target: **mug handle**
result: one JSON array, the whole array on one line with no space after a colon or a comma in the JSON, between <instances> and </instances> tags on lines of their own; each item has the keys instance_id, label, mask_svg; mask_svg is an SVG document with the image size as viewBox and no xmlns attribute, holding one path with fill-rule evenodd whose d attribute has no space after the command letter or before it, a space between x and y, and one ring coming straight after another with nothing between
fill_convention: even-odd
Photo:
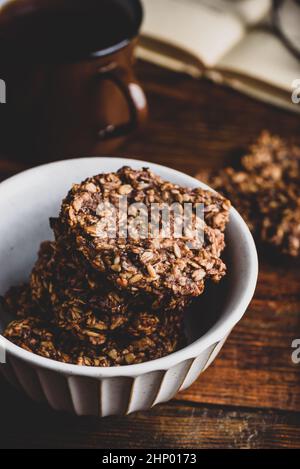
<instances>
[{"instance_id":1,"label":"mug handle","mask_svg":"<svg viewBox=\"0 0 300 469\"><path fill-rule=\"evenodd\" d=\"M130 119L128 123L117 125L110 124L98 131L98 136L100 140L108 140L108 139L121 137L126 135L142 125L147 118L148 112L147 101L144 92L129 70L114 62L106 66L100 67L98 70L98 78L103 79L110 80L116 84L126 98L130 113Z\"/></svg>"}]
</instances>

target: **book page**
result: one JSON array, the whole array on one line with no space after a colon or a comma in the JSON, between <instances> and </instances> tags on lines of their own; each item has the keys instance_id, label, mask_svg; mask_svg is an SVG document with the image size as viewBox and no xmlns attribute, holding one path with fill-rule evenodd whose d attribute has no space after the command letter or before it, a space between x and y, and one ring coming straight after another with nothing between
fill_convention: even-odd
<instances>
[{"instance_id":1,"label":"book page","mask_svg":"<svg viewBox=\"0 0 300 469\"><path fill-rule=\"evenodd\" d=\"M194 0L143 0L145 13L144 22L142 29L142 34L151 38L168 43L176 47L183 49L196 56L207 66L212 67L235 45L243 38L245 31L245 27L242 21L236 16L214 8L209 8L198 1Z\"/></svg>"},{"instance_id":2,"label":"book page","mask_svg":"<svg viewBox=\"0 0 300 469\"><path fill-rule=\"evenodd\" d=\"M164 50L162 51L158 45L156 48L147 46L145 47L141 41L135 51L136 58L141 59L161 67L166 68L173 71L181 73L186 73L195 78L199 78L203 75L204 69L202 64L198 60L198 62L186 60L186 57L184 61L181 57L176 57L176 55L166 54Z\"/></svg>"},{"instance_id":3,"label":"book page","mask_svg":"<svg viewBox=\"0 0 300 469\"><path fill-rule=\"evenodd\" d=\"M295 58L286 48L279 38L276 37L272 32L261 30L254 30L247 35L242 41L220 60L217 67L220 70L227 70L236 72L267 83L286 91L291 92L292 83L295 79L300 78L300 61Z\"/></svg>"},{"instance_id":4,"label":"book page","mask_svg":"<svg viewBox=\"0 0 300 469\"><path fill-rule=\"evenodd\" d=\"M235 0L237 1L229 0L187 0L200 4L204 5L211 9L216 9L220 11L225 11L238 17L245 25L250 26L256 25L266 18L271 10L272 4L272 0ZM180 0L183 2L186 0Z\"/></svg>"},{"instance_id":5,"label":"book page","mask_svg":"<svg viewBox=\"0 0 300 469\"><path fill-rule=\"evenodd\" d=\"M300 114L300 106L293 103L291 99L291 90L285 91L261 81L247 77L244 75L241 77L237 74L226 71L219 72L208 68L203 75L207 78L218 84L229 87L259 100L279 107L286 110Z\"/></svg>"}]
</instances>

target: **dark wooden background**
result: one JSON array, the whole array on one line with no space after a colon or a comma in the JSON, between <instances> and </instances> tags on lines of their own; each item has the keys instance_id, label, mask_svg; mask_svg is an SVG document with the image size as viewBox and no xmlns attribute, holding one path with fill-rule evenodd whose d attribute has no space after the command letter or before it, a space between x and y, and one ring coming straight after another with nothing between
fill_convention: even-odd
<instances>
[{"instance_id":1,"label":"dark wooden background","mask_svg":"<svg viewBox=\"0 0 300 469\"><path fill-rule=\"evenodd\" d=\"M100 420L62 415L35 404L13 390L0 380L0 447L7 448L253 448L300 448L300 365L292 364L292 340L300 337L300 285L299 264L276 259L269 259L265 252L260 252L260 274L256 294L246 315L231 335L216 361L190 389L180 394L172 402L158 406L149 412L135 414L122 418L108 418ZM220 167L235 160L249 143L254 140L262 129L268 129L285 137L292 137L300 144L300 118L205 81L200 82L183 75L166 71L144 63L138 63L137 72L149 98L150 120L144 130L136 135L114 154L122 156L135 157L163 164L193 175L202 168ZM0 164L1 180L30 165L1 159Z\"/></svg>"}]
</instances>

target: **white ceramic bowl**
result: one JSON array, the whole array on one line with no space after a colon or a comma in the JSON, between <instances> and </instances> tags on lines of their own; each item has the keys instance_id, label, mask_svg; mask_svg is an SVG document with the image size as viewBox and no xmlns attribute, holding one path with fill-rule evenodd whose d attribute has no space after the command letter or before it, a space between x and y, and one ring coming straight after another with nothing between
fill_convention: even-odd
<instances>
[{"instance_id":1,"label":"white ceramic bowl","mask_svg":"<svg viewBox=\"0 0 300 469\"><path fill-rule=\"evenodd\" d=\"M141 364L120 367L102 368L83 367L56 362L28 352L0 337L2 345L6 347L6 364L0 365L0 370L10 382L20 387L34 400L47 401L54 409L69 411L77 414L98 416L119 415L150 408L156 404L170 400L180 391L189 387L214 360L232 329L243 316L254 293L258 272L257 252L252 237L246 225L236 210L232 208L230 223L226 232L228 275L219 285L209 288L187 316L186 327L189 338L189 345L179 351L163 358ZM98 173L115 171L125 164L137 168L147 166L167 180L189 187L208 187L195 179L184 174L162 166L135 160L116 158L84 158L53 163L34 168L11 178L0 184L0 294L4 294L9 287L26 279L35 261L40 242L53 237L47 219L58 214L61 201L73 183ZM0 332L6 324L2 314Z\"/></svg>"}]
</instances>

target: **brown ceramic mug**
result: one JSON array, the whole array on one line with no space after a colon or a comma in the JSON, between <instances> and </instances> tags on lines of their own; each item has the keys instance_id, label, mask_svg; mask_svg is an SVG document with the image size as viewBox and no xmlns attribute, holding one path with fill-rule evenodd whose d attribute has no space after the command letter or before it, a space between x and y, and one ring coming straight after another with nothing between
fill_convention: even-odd
<instances>
[{"instance_id":1,"label":"brown ceramic mug","mask_svg":"<svg viewBox=\"0 0 300 469\"><path fill-rule=\"evenodd\" d=\"M6 81L8 102L0 107L0 152L20 157L29 156L41 160L77 156L102 154L112 150L145 120L147 113L146 97L135 78L133 69L135 44L142 18L141 4L138 0L67 0L58 2L54 0L25 0L31 7L24 21L24 10L18 10L18 0L14 0L6 17L0 14L0 78ZM52 30L56 31L55 41L50 38Z\"/></svg>"}]
</instances>

